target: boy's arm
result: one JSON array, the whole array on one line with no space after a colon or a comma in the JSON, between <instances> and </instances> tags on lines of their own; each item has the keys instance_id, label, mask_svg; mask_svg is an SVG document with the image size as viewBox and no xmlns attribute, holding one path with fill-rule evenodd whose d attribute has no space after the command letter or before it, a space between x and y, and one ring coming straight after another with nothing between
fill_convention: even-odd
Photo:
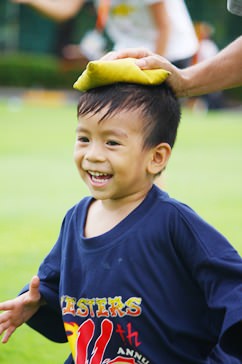
<instances>
[{"instance_id":1,"label":"boy's arm","mask_svg":"<svg viewBox=\"0 0 242 364\"><path fill-rule=\"evenodd\" d=\"M242 36L241 36L235 40L213 57L207 60L185 69L178 69L166 59L145 49L137 48L115 52L111 52L102 58L110 61L112 60L129 57L137 58L136 64L142 69L150 69L163 68L171 72L171 74L168 78L167 81L174 90L178 97L187 97L200 95L235 87L242 86Z\"/></svg>"},{"instance_id":2,"label":"boy's arm","mask_svg":"<svg viewBox=\"0 0 242 364\"><path fill-rule=\"evenodd\" d=\"M157 3L149 5L149 9L151 13L156 29L157 35L155 52L160 55L164 54L166 50L169 37L170 29L169 19L164 1L162 1Z\"/></svg>"},{"instance_id":3,"label":"boy's arm","mask_svg":"<svg viewBox=\"0 0 242 364\"><path fill-rule=\"evenodd\" d=\"M16 298L11 300L0 303L0 311L5 311L0 314L0 335L4 334L2 339L2 343L7 343L9 339L16 329L31 318L38 310L43 303L39 290L40 282L38 276L34 276L31 281L29 287L29 291L24 293Z\"/></svg>"},{"instance_id":4,"label":"boy's arm","mask_svg":"<svg viewBox=\"0 0 242 364\"><path fill-rule=\"evenodd\" d=\"M84 2L84 0L60 0L56 1L50 0L10 0L14 3L29 5L37 11L50 18L54 20L59 22L67 20L75 16L81 8Z\"/></svg>"}]
</instances>

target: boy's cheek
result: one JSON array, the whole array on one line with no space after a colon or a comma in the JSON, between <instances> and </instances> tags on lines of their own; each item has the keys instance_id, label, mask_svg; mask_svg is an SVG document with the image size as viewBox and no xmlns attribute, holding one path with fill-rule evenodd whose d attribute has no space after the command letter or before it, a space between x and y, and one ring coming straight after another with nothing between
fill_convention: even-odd
<instances>
[{"instance_id":1,"label":"boy's cheek","mask_svg":"<svg viewBox=\"0 0 242 364\"><path fill-rule=\"evenodd\" d=\"M80 159L81 156L80 149L77 142L76 142L74 146L73 156L75 161L81 160Z\"/></svg>"}]
</instances>

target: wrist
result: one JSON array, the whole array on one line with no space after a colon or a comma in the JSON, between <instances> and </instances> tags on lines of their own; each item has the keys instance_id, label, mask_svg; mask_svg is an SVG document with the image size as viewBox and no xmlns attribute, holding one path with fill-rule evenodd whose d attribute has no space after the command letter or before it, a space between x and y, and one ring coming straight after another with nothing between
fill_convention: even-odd
<instances>
[{"instance_id":1,"label":"wrist","mask_svg":"<svg viewBox=\"0 0 242 364\"><path fill-rule=\"evenodd\" d=\"M191 73L189 68L185 68L187 69L180 69L179 72L180 73L179 77L179 81L176 88L176 93L177 97L181 98L182 97L188 97L192 96L192 78L190 73Z\"/></svg>"}]
</instances>

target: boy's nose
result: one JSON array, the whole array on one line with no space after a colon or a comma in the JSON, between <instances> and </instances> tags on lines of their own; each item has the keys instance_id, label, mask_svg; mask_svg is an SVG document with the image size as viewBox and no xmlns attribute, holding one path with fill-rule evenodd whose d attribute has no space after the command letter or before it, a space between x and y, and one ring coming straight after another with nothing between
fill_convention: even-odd
<instances>
[{"instance_id":1,"label":"boy's nose","mask_svg":"<svg viewBox=\"0 0 242 364\"><path fill-rule=\"evenodd\" d=\"M96 161L100 162L105 160L105 157L102 148L97 144L93 144L89 146L88 151L87 149L86 154L85 156L86 160L91 161Z\"/></svg>"}]
</instances>

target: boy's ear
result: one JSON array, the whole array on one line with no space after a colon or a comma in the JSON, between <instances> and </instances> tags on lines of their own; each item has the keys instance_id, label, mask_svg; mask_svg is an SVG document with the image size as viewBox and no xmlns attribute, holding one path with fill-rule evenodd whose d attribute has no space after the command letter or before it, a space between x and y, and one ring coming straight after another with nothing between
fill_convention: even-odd
<instances>
[{"instance_id":1,"label":"boy's ear","mask_svg":"<svg viewBox=\"0 0 242 364\"><path fill-rule=\"evenodd\" d=\"M167 164L171 154L171 148L169 144L167 143L160 143L160 144L154 147L151 151L151 157L148 164L148 172L154 176L158 174L164 170Z\"/></svg>"}]
</instances>

